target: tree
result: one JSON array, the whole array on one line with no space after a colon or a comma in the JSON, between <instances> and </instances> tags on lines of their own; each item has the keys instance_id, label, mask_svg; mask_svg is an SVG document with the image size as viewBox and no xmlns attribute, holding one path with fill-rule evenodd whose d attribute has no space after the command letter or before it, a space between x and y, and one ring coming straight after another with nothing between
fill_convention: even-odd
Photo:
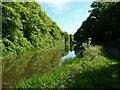
<instances>
[{"instance_id":1,"label":"tree","mask_svg":"<svg viewBox=\"0 0 120 90\"><path fill-rule=\"evenodd\" d=\"M91 8L94 8L90 11L90 15L87 19L87 20L82 23L82 25L74 35L75 36L75 40L79 42L80 41L84 42L90 37L92 38L92 42L94 43L98 43L113 42L117 40L118 39L120 39L119 34L120 36L119 24L120 26L120 17L119 19L120 11L120 2L94 2L91 4Z\"/></svg>"},{"instance_id":2,"label":"tree","mask_svg":"<svg viewBox=\"0 0 120 90\"><path fill-rule=\"evenodd\" d=\"M2 44L4 53L6 51L19 53L24 52L32 48L44 49L45 48L50 48L54 45L55 46L59 46L57 45L59 44L63 44L63 39L64 39L61 33L63 33L61 30L54 21L51 20L41 8L39 4L36 2L2 2L2 38L1 40ZM59 45L60 46L62 45Z\"/></svg>"}]
</instances>

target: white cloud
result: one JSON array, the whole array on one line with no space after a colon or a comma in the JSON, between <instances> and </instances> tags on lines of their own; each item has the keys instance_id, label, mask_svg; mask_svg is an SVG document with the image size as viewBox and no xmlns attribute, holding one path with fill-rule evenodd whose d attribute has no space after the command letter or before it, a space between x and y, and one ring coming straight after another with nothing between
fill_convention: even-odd
<instances>
[{"instance_id":1,"label":"white cloud","mask_svg":"<svg viewBox=\"0 0 120 90\"><path fill-rule=\"evenodd\" d=\"M65 5L69 2L71 1L69 0L34 0L38 2L43 2L47 4L49 7L54 8L55 13L57 13L57 14L62 12L64 9Z\"/></svg>"},{"instance_id":2,"label":"white cloud","mask_svg":"<svg viewBox=\"0 0 120 90\"><path fill-rule=\"evenodd\" d=\"M53 11L57 14L61 13L64 9L64 8L68 2L91 2L95 0L34 0L38 2L43 2L47 4L49 7L53 8Z\"/></svg>"},{"instance_id":3,"label":"white cloud","mask_svg":"<svg viewBox=\"0 0 120 90\"><path fill-rule=\"evenodd\" d=\"M96 0L36 0L34 1L41 2L48 2L55 3L68 2L91 2Z\"/></svg>"}]
</instances>

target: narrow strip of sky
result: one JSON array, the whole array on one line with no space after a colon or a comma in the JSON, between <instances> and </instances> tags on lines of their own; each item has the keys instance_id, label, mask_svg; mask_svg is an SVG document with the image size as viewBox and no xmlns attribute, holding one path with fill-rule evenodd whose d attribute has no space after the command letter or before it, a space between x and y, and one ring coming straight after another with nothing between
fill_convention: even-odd
<instances>
[{"instance_id":1,"label":"narrow strip of sky","mask_svg":"<svg viewBox=\"0 0 120 90\"><path fill-rule=\"evenodd\" d=\"M67 0L55 0L57 1L49 0L40 1L42 0L36 0L41 6L41 7L52 20L57 23L57 25L62 29L60 30L65 31L69 33L70 34L74 34L80 26L81 26L82 22L86 20L90 13L87 12L90 10L90 6L92 2L91 0L77 0L73 1Z\"/></svg>"}]
</instances>

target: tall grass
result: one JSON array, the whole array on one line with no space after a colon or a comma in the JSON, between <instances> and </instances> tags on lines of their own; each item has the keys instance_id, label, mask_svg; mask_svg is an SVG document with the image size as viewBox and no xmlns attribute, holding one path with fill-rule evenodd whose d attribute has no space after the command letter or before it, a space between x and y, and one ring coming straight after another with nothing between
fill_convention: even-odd
<instances>
[{"instance_id":1,"label":"tall grass","mask_svg":"<svg viewBox=\"0 0 120 90\"><path fill-rule=\"evenodd\" d=\"M113 58L110 58L104 57L102 47L98 46L92 47L94 46L87 47L85 53L84 58L80 59L81 58L77 58L65 60L65 62L63 62L61 67L56 67L51 71L50 72L43 75L38 75L34 76L30 79L26 80L23 80L18 83L12 85L11 88L99 88L120 88L119 85L120 75L119 66L120 66L118 62Z\"/></svg>"}]
</instances>

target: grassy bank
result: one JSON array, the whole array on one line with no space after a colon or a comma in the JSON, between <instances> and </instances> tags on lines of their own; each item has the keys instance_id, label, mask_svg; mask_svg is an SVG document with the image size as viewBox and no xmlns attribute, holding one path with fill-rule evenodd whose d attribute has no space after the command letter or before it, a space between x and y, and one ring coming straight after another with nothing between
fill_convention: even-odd
<instances>
[{"instance_id":1,"label":"grassy bank","mask_svg":"<svg viewBox=\"0 0 120 90\"><path fill-rule=\"evenodd\" d=\"M93 47L93 46L88 47L90 48L86 48L85 55L85 57L81 59L79 58L69 59L64 62L63 62L61 67L57 67L55 68L51 71L50 72L43 75L38 75L34 76L30 79L25 80L21 80L20 82L15 84L10 87L13 88L99 88L120 88L119 86L120 86L119 82L120 78L120 72L119 68L120 66L119 62L114 59L116 58L110 57L112 55L108 55L108 57L105 57L107 55L105 51L103 55L103 52L102 47L98 46Z\"/></svg>"}]
</instances>

